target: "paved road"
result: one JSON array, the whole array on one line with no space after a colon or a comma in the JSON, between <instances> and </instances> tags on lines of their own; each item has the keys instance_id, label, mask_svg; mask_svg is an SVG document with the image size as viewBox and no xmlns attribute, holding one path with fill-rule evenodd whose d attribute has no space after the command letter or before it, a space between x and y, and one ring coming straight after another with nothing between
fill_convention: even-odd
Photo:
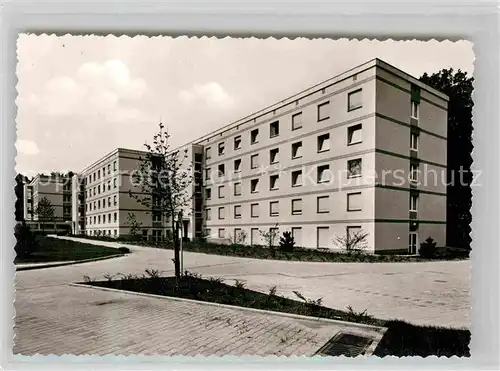
<instances>
[{"instance_id":1,"label":"paved road","mask_svg":"<svg viewBox=\"0 0 500 371\"><path fill-rule=\"evenodd\" d=\"M67 283L82 281L84 275L99 279L108 274L127 273L142 274L146 268L164 270L165 275L172 272L172 251L131 246L133 253L125 257L69 266L18 272L16 276L16 345L14 350L23 354L46 353L86 353L100 349L104 352L143 354L184 354L198 351L192 347L196 345L206 354L219 354L222 348L234 344L233 354L303 354L311 354L339 330L337 325L327 325L319 327L283 317L265 315L173 301L71 286ZM233 279L244 279L248 288L266 292L270 286L276 285L279 293L292 297L294 289L313 299L323 297L324 306L342 309L349 305L358 310L367 309L370 314L382 318L401 318L414 323L461 327L469 325L470 289L469 277L470 265L469 261L453 262L373 264L347 263L309 263L259 260L190 253L185 253L185 269L208 276L223 277L228 283ZM211 323L204 331L190 331L180 344L172 334L185 334L186 326L205 326ZM85 241L110 246L118 246L113 242ZM246 329L255 329L248 335ZM265 347L262 339L268 339Z\"/></svg>"},{"instance_id":2,"label":"paved road","mask_svg":"<svg viewBox=\"0 0 500 371\"><path fill-rule=\"evenodd\" d=\"M17 272L15 281L16 293L15 308L16 312L15 327L14 353L26 355L43 354L62 354L175 355L284 355L312 355L339 331L380 337L380 331L333 321L320 321L292 318L274 314L255 312L170 299L140 296L134 294L72 285L71 283L82 281L84 274L97 279L108 273L143 273L145 268L156 268L165 263L171 265L170 258L171 252L156 249L133 247L133 254L120 258L67 266ZM195 254L189 257L190 266L200 270L234 264L236 260L221 262L214 256Z\"/></svg>"}]
</instances>

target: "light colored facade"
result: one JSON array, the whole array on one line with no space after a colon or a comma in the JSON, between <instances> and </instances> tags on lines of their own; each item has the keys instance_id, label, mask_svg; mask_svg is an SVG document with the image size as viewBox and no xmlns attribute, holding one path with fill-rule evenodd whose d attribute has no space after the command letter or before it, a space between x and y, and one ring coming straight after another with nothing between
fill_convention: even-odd
<instances>
[{"instance_id":1,"label":"light colored facade","mask_svg":"<svg viewBox=\"0 0 500 371\"><path fill-rule=\"evenodd\" d=\"M186 154L185 168L192 167L193 185L190 191L192 198L183 215L183 236L190 238L205 236L210 240L225 243L231 240L248 244L266 244L259 233L277 227L279 232L291 231L299 247L337 249L333 239L360 231L367 233L367 251L378 253L417 253L420 242L431 236L439 246L445 246L446 200L446 149L448 97L379 59L375 59L191 142L178 149L180 155ZM160 217L130 196L129 192L141 195L142 189L131 182L131 172L139 167L139 158L145 156L145 152L118 148L88 167L73 179L73 233L115 236L130 234L127 215L134 212L144 237L155 239L165 235L170 228L170 221Z\"/></svg>"},{"instance_id":2,"label":"light colored facade","mask_svg":"<svg viewBox=\"0 0 500 371\"><path fill-rule=\"evenodd\" d=\"M116 237L130 234L131 225L128 214L133 214L138 225L139 232L143 238L156 240L166 236L167 231L171 229L170 219L154 211L153 206L148 207L132 196L143 197L147 195L138 183L134 181L133 175L140 167L141 161L146 158L146 152L122 148L118 148L100 159L85 169L73 178L73 190L74 210L72 218L73 233L94 236L105 236ZM191 195L196 190L193 182L193 188L189 190L188 195L193 196L191 204L184 210L183 232L185 237L191 238L195 237L195 220L198 220L198 235L201 236L202 228L201 214L202 204L200 186L197 193L200 197ZM186 151L186 159L182 163L187 170L192 163L193 169L199 167L201 173L202 148L195 145L189 145L184 148L179 153ZM192 210L199 209L196 216Z\"/></svg>"},{"instance_id":3,"label":"light colored facade","mask_svg":"<svg viewBox=\"0 0 500 371\"><path fill-rule=\"evenodd\" d=\"M62 230L67 228L66 224L71 221L71 211L72 207L71 196L71 176L66 174L54 173L50 174L39 174L34 177L30 183L24 185L24 220L35 230L41 229L39 217L36 213L37 206L41 199L46 198L50 203L54 211L54 217L49 221L43 221L46 230Z\"/></svg>"},{"instance_id":4,"label":"light colored facade","mask_svg":"<svg viewBox=\"0 0 500 371\"><path fill-rule=\"evenodd\" d=\"M353 69L236 122L195 142L205 147L205 229L210 239L224 241L244 232L248 244L264 244L259 232L278 226L279 232L292 231L298 246L335 249L333 237L361 230L368 233L367 242L368 250L374 252L417 252L420 242L430 236L441 246L445 245L446 199L446 159L447 97L382 61L376 59ZM412 163L421 171L436 172L438 185L409 181Z\"/></svg>"}]
</instances>

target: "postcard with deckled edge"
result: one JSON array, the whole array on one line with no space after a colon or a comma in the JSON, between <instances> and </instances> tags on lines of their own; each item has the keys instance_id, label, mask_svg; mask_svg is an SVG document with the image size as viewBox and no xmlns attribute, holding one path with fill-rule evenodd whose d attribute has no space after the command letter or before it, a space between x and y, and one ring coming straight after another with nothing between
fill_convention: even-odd
<instances>
[{"instance_id":1,"label":"postcard with deckled edge","mask_svg":"<svg viewBox=\"0 0 500 371\"><path fill-rule=\"evenodd\" d=\"M16 225L14 355L278 356L346 357L369 356L470 356L470 236L472 171L472 102L474 57L470 41L387 41L315 39L78 36L20 34L18 40L17 90Z\"/></svg>"}]
</instances>

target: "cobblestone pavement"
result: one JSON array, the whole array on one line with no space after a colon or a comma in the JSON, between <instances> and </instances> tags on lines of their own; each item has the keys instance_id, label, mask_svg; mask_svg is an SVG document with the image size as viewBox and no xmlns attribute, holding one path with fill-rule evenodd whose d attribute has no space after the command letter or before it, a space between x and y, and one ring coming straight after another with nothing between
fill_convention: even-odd
<instances>
[{"instance_id":1,"label":"cobblestone pavement","mask_svg":"<svg viewBox=\"0 0 500 371\"><path fill-rule=\"evenodd\" d=\"M325 343L339 331L377 336L378 331L330 322L301 319L175 300L141 296L128 293L109 291L96 288L78 287L63 284L59 285L17 290L14 353L24 355L47 354L142 355L184 356L207 355L312 355Z\"/></svg>"},{"instance_id":2,"label":"cobblestone pavement","mask_svg":"<svg viewBox=\"0 0 500 371\"><path fill-rule=\"evenodd\" d=\"M15 352L26 354L43 353L87 353L94 348L113 353L112 346L137 354L152 354L165 344L175 344L175 348L162 347L161 351L186 352L176 335L183 334L185 344L197 344L206 354L219 351L215 339L223 341L220 348L240 342L250 344L234 348L235 355L242 351L257 352L257 346L265 354L306 354L313 352L338 331L335 326L315 328L285 317L258 315L238 310L231 310L192 303L188 304L164 299L150 298L71 286L66 284L83 281L83 275L98 279L107 274L125 273L142 274L146 268L162 270L166 274L172 274L172 251L130 246L132 254L119 258L60 267L17 272L15 281L16 293ZM323 263L270 261L191 253L185 253L184 268L208 276L221 277L230 283L232 279L244 279L248 288L265 292L275 284L279 294L294 297L293 289L312 299L323 297L323 305L344 310L348 304L357 310L365 310L379 318L401 318L413 323L459 327L469 327L470 309L470 261L419 263ZM245 323L256 329L253 338L246 338L252 334L239 334L235 323ZM291 347L283 339L294 339L293 332L303 329ZM85 240L87 242L116 247L117 243ZM198 331L183 331L186 326L199 323ZM309 336L316 340L301 342ZM236 318L231 326L226 320ZM262 347L264 338L269 344ZM189 352L197 350L190 345ZM274 327L277 335L271 335Z\"/></svg>"}]
</instances>

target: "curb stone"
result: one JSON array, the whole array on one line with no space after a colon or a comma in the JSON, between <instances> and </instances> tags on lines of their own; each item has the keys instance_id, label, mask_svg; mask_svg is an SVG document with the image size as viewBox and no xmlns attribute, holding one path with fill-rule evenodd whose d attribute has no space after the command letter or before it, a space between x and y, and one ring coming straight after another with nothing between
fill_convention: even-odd
<instances>
[{"instance_id":1,"label":"curb stone","mask_svg":"<svg viewBox=\"0 0 500 371\"><path fill-rule=\"evenodd\" d=\"M127 256L129 254L114 254L116 255L111 255L103 257L74 261L70 261L52 264L51 263L43 264L39 264L30 266L16 267L15 270L18 271L32 270L50 268L72 265L85 263L92 262L109 259Z\"/></svg>"}]
</instances>

